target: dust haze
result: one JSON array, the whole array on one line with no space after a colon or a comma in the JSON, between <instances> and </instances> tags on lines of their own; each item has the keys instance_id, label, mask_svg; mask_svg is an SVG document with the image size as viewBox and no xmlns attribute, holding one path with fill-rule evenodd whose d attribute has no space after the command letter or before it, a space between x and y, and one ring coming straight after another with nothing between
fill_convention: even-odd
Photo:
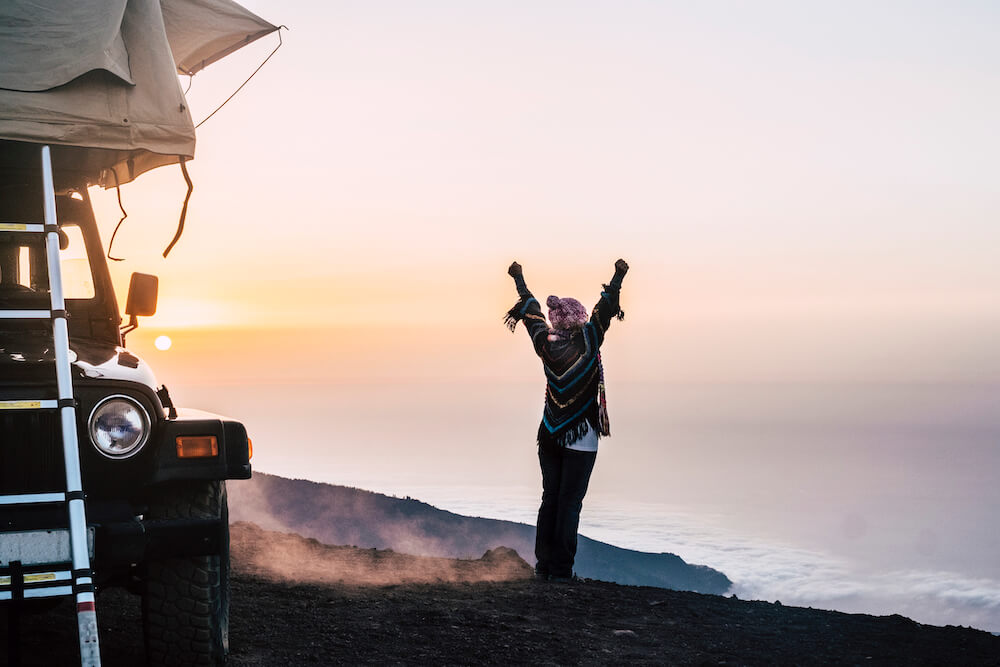
<instances>
[{"instance_id":1,"label":"dust haze","mask_svg":"<svg viewBox=\"0 0 1000 667\"><path fill-rule=\"evenodd\" d=\"M299 481L315 488L306 504L299 495L282 489L289 481L257 473L256 484L230 482L231 547L236 568L274 581L377 586L425 583L503 581L530 578L534 570L514 550L501 545L479 551L478 557L450 558L442 554L467 553L479 542L462 530L444 533L401 514L386 522L384 507L388 499L378 494L356 490L340 493L328 486ZM329 544L301 536L302 532L323 537ZM356 545L376 544L379 548L361 548Z\"/></svg>"},{"instance_id":2,"label":"dust haze","mask_svg":"<svg viewBox=\"0 0 1000 667\"><path fill-rule=\"evenodd\" d=\"M231 547L234 566L238 571L272 580L295 584L315 583L360 586L381 586L409 584L495 582L529 579L532 575L532 568L512 550L501 547L488 551L479 559L457 559L415 556L388 550L366 549L355 547L325 545L316 540L294 534L265 531L252 523L240 522L231 525Z\"/></svg>"}]
</instances>

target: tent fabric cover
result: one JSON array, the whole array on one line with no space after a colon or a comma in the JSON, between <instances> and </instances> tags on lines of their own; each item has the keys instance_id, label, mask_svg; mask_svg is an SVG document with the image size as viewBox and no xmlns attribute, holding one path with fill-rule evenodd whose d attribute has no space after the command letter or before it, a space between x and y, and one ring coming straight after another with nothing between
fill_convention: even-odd
<instances>
[{"instance_id":1,"label":"tent fabric cover","mask_svg":"<svg viewBox=\"0 0 1000 667\"><path fill-rule=\"evenodd\" d=\"M229 0L52 0L43 4L26 0L0 1L0 140L54 145L55 168L84 172L89 182L109 187L130 181L147 170L194 157L195 131L177 73L194 72L277 28ZM3 148L11 157L17 152ZM174 58L174 41L179 55Z\"/></svg>"},{"instance_id":2,"label":"tent fabric cover","mask_svg":"<svg viewBox=\"0 0 1000 667\"><path fill-rule=\"evenodd\" d=\"M162 3L164 23L178 72L191 75L248 44L279 29L234 2L217 0L172 0Z\"/></svg>"},{"instance_id":3,"label":"tent fabric cover","mask_svg":"<svg viewBox=\"0 0 1000 667\"><path fill-rule=\"evenodd\" d=\"M37 92L63 85L91 70L106 70L129 84L134 84L130 71L128 54L121 34L121 26L126 6L126 0L110 0L106 1L84 0L64 6L17 0L6 0L0 7L0 48L2 55L0 66L0 88L18 91Z\"/></svg>"}]
</instances>

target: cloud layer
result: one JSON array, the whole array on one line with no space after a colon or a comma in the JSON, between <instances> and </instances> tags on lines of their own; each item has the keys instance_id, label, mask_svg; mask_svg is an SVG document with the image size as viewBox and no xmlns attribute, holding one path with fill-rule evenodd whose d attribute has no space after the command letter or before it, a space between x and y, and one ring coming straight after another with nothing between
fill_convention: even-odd
<instances>
[{"instance_id":1,"label":"cloud layer","mask_svg":"<svg viewBox=\"0 0 1000 667\"><path fill-rule=\"evenodd\" d=\"M624 547L656 552L671 551L691 563L708 565L725 573L734 583L733 593L743 599L779 600L785 604L880 615L901 614L923 623L938 625L965 625L1000 633L1000 581L936 569L875 569L845 557L774 540L766 540L735 531L723 525L723 517L699 514L658 504L611 502L599 496L588 502L583 514L581 534ZM522 521L532 524L535 499L529 490L510 489L487 499L476 498L472 489L426 489L421 491L429 502L456 512Z\"/></svg>"}]
</instances>

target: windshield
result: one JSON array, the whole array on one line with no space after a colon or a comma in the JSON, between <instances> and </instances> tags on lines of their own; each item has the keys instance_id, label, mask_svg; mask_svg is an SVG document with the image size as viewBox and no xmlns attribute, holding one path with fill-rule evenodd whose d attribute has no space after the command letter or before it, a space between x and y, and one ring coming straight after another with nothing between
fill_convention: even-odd
<instances>
[{"instance_id":1,"label":"windshield","mask_svg":"<svg viewBox=\"0 0 1000 667\"><path fill-rule=\"evenodd\" d=\"M49 304L49 286L44 234L7 232L0 234L0 303L9 308L46 308ZM60 259L64 296L67 301L93 299L96 295L92 271L82 231L77 224L65 224L60 226Z\"/></svg>"}]
</instances>

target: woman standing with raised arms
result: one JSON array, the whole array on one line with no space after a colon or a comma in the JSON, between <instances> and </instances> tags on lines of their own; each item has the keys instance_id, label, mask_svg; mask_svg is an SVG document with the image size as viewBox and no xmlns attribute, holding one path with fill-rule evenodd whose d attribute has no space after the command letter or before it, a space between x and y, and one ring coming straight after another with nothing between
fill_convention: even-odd
<instances>
[{"instance_id":1,"label":"woman standing with raised arms","mask_svg":"<svg viewBox=\"0 0 1000 667\"><path fill-rule=\"evenodd\" d=\"M508 270L516 285L519 301L508 313L505 321L512 332L522 319L536 353L541 359L546 378L545 407L537 438L543 488L536 529L536 578L562 582L572 581L580 513L596 458L599 438L610 434L605 398L603 370L599 351L612 318L624 319L618 300L622 282L629 266L620 258L615 264L615 273L589 316L584 306L577 299L548 296L547 301L549 324L542 314L540 305L525 285L521 266L513 261Z\"/></svg>"}]
</instances>

